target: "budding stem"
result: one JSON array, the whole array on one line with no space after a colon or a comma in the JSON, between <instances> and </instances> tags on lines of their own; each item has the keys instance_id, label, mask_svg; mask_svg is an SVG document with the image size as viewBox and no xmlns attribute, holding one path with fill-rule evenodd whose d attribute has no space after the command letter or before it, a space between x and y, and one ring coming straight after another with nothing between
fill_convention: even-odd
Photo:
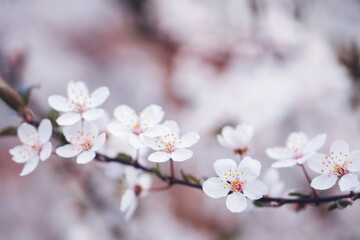
<instances>
[{"instance_id":1,"label":"budding stem","mask_svg":"<svg viewBox=\"0 0 360 240\"><path fill-rule=\"evenodd\" d=\"M299 164L299 165L302 169L307 180L312 191L314 197L319 197L318 191L315 189L311 187L311 180L304 165L305 164Z\"/></svg>"},{"instance_id":2,"label":"budding stem","mask_svg":"<svg viewBox=\"0 0 360 240\"><path fill-rule=\"evenodd\" d=\"M170 165L171 179L173 180L175 178L174 173L174 163L171 157L170 160Z\"/></svg>"}]
</instances>

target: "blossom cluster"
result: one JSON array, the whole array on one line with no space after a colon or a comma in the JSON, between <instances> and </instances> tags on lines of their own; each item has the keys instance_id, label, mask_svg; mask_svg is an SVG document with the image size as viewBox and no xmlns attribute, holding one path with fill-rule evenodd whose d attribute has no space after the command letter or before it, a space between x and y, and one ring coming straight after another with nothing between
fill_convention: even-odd
<instances>
[{"instance_id":1,"label":"blossom cluster","mask_svg":"<svg viewBox=\"0 0 360 240\"><path fill-rule=\"evenodd\" d=\"M181 135L177 122L169 120L163 122L164 114L162 107L154 104L148 106L138 113L127 105L119 105L113 112L114 119L105 120L106 124L101 124L101 119L106 119L105 110L99 107L108 99L110 93L108 87L101 87L90 93L84 82L68 82L66 96L57 95L49 96L48 101L49 105L61 114L56 120L57 126L52 126L50 119L42 119L37 129L31 124L23 122L16 131L21 144L9 150L13 160L17 163L25 163L21 176L29 174L35 170L40 160L45 161L53 154L66 158L76 158L77 164L86 164L99 157L99 151L106 152L103 147L110 144L110 138L114 137L126 142L137 154L132 161L138 164L140 150L146 149L153 150L147 157L148 162L160 163L177 161L181 162L191 159L193 152L189 148L198 142L200 136L194 130ZM272 184L279 179L278 172L268 172L264 178L260 178L261 162L249 155L250 144L254 134L253 126L245 124L240 124L235 127L225 126L217 137L218 143L225 148L230 150L236 155L234 159L227 158L215 160L213 167L218 177L210 177L203 182L202 187L205 194L212 198L226 197L226 207L232 212L242 212L248 207L248 201L258 200L273 191L273 185L282 191L283 183ZM360 151L350 152L348 143L343 140L337 140L330 145L330 155L318 153L325 143L327 136L323 133L309 139L304 132L294 132L289 135L283 147L266 148L266 154L275 161L272 165L274 169L301 166L305 171L305 164L312 170L320 175L311 180L310 187L319 190L327 190L339 182L340 191L352 191L360 186L356 172L360 172ZM125 218L129 219L136 209L140 199L147 195L152 183L151 175L135 169L134 166L125 167L121 177L125 180L125 189L121 201L120 210L125 213ZM56 134L57 128L62 128L62 132L66 141L53 151L51 136ZM175 178L172 170L171 179ZM115 148L120 146L116 144Z\"/></svg>"}]
</instances>

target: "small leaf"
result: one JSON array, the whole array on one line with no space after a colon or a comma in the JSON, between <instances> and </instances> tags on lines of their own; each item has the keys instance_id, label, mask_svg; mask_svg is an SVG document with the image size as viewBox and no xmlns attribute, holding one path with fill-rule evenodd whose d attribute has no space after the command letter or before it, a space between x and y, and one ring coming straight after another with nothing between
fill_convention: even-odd
<instances>
[{"instance_id":1,"label":"small leaf","mask_svg":"<svg viewBox=\"0 0 360 240\"><path fill-rule=\"evenodd\" d=\"M16 136L17 134L17 128L15 127L7 127L3 129L0 132L0 136Z\"/></svg>"},{"instance_id":2,"label":"small leaf","mask_svg":"<svg viewBox=\"0 0 360 240\"><path fill-rule=\"evenodd\" d=\"M165 179L165 178L160 168L160 165L158 164L156 164L156 168L151 168L151 171L157 176L161 179Z\"/></svg>"},{"instance_id":3,"label":"small leaf","mask_svg":"<svg viewBox=\"0 0 360 240\"><path fill-rule=\"evenodd\" d=\"M344 209L350 205L351 205L353 204L349 201L345 200L337 200L336 202L337 208L342 210L343 209Z\"/></svg>"},{"instance_id":4,"label":"small leaf","mask_svg":"<svg viewBox=\"0 0 360 240\"><path fill-rule=\"evenodd\" d=\"M132 161L132 157L124 153L120 153L118 154L117 154L116 158L117 158L125 162L130 162Z\"/></svg>"},{"instance_id":5,"label":"small leaf","mask_svg":"<svg viewBox=\"0 0 360 240\"><path fill-rule=\"evenodd\" d=\"M51 122L53 126L58 126L57 122L56 121L56 120L59 116L60 115L59 112L55 111L57 110L51 109L48 115L48 118Z\"/></svg>"},{"instance_id":6,"label":"small leaf","mask_svg":"<svg viewBox=\"0 0 360 240\"><path fill-rule=\"evenodd\" d=\"M297 192L293 192L288 194L290 196L292 196L302 198L309 198L311 195L307 193Z\"/></svg>"},{"instance_id":7,"label":"small leaf","mask_svg":"<svg viewBox=\"0 0 360 240\"><path fill-rule=\"evenodd\" d=\"M328 208L329 212L330 211L337 209L337 205L336 202L334 203L332 203Z\"/></svg>"},{"instance_id":8,"label":"small leaf","mask_svg":"<svg viewBox=\"0 0 360 240\"><path fill-rule=\"evenodd\" d=\"M269 203L265 202L257 201L253 201L253 205L257 207L264 207L268 206Z\"/></svg>"},{"instance_id":9,"label":"small leaf","mask_svg":"<svg viewBox=\"0 0 360 240\"><path fill-rule=\"evenodd\" d=\"M37 88L41 85L37 84L31 84L33 85L24 86L20 88L19 92L18 92L22 99L23 99L25 106L27 105L30 97L31 91L35 88Z\"/></svg>"},{"instance_id":10,"label":"small leaf","mask_svg":"<svg viewBox=\"0 0 360 240\"><path fill-rule=\"evenodd\" d=\"M184 170L181 170L181 174L184 181L185 180L187 182L191 182L196 184L200 184L200 180L193 176L194 175L186 174L182 171Z\"/></svg>"}]
</instances>

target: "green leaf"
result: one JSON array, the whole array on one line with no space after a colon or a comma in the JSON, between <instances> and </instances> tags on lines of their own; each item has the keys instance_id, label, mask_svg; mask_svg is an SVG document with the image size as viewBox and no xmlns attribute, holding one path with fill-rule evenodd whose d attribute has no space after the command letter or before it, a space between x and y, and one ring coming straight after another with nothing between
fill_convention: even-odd
<instances>
[{"instance_id":1,"label":"green leaf","mask_svg":"<svg viewBox=\"0 0 360 240\"><path fill-rule=\"evenodd\" d=\"M200 180L195 177L194 176L189 174L185 174L183 170L181 170L181 174L184 181L193 183L198 184L200 184Z\"/></svg>"},{"instance_id":2,"label":"green leaf","mask_svg":"<svg viewBox=\"0 0 360 240\"><path fill-rule=\"evenodd\" d=\"M337 205L336 202L334 203L332 203L328 208L329 212L330 211L337 209Z\"/></svg>"},{"instance_id":3,"label":"green leaf","mask_svg":"<svg viewBox=\"0 0 360 240\"><path fill-rule=\"evenodd\" d=\"M120 153L118 154L117 154L116 158L120 159L125 162L130 162L132 161L132 157L124 153Z\"/></svg>"},{"instance_id":4,"label":"green leaf","mask_svg":"<svg viewBox=\"0 0 360 240\"><path fill-rule=\"evenodd\" d=\"M29 104L28 103L30 97L31 91L35 88L37 88L41 85L37 84L31 84L33 85L24 86L20 88L19 92L18 92L22 99L23 99L25 106Z\"/></svg>"},{"instance_id":5,"label":"green leaf","mask_svg":"<svg viewBox=\"0 0 360 240\"><path fill-rule=\"evenodd\" d=\"M17 127L7 127L5 128L0 131L0 136L16 136L17 134Z\"/></svg>"},{"instance_id":6,"label":"green leaf","mask_svg":"<svg viewBox=\"0 0 360 240\"><path fill-rule=\"evenodd\" d=\"M257 207L264 207L268 206L269 203L265 202L257 201L253 201L253 205Z\"/></svg>"},{"instance_id":7,"label":"green leaf","mask_svg":"<svg viewBox=\"0 0 360 240\"><path fill-rule=\"evenodd\" d=\"M155 168L151 168L151 171L157 176L161 179L165 179L165 178L160 168L160 165L158 164L157 163Z\"/></svg>"},{"instance_id":8,"label":"green leaf","mask_svg":"<svg viewBox=\"0 0 360 240\"><path fill-rule=\"evenodd\" d=\"M336 202L337 208L342 210L343 209L344 209L350 205L351 205L353 204L349 201L345 200L337 200Z\"/></svg>"},{"instance_id":9,"label":"green leaf","mask_svg":"<svg viewBox=\"0 0 360 240\"><path fill-rule=\"evenodd\" d=\"M48 115L48 118L51 122L53 126L58 126L57 122L56 121L56 120L59 116L60 115L59 112L55 111L57 110L52 109L52 111L51 109Z\"/></svg>"},{"instance_id":10,"label":"green leaf","mask_svg":"<svg viewBox=\"0 0 360 240\"><path fill-rule=\"evenodd\" d=\"M292 196L302 198L307 198L311 197L311 194L300 192L293 192L288 194L290 196Z\"/></svg>"}]
</instances>

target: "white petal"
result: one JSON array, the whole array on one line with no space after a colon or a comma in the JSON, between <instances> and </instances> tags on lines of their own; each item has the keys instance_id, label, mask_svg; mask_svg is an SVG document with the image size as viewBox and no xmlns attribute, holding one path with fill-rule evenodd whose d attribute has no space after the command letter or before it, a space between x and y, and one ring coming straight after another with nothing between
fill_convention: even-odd
<instances>
[{"instance_id":1,"label":"white petal","mask_svg":"<svg viewBox=\"0 0 360 240\"><path fill-rule=\"evenodd\" d=\"M240 124L238 125L237 125L234 131L230 137L231 137L232 141L235 145L238 148L245 147L248 145L252 138L253 134L253 127L249 125L244 124Z\"/></svg>"},{"instance_id":2,"label":"white petal","mask_svg":"<svg viewBox=\"0 0 360 240\"><path fill-rule=\"evenodd\" d=\"M40 124L38 128L38 132L40 143L41 144L43 144L49 141L52 133L52 127L51 123L49 119L43 119L40 123Z\"/></svg>"},{"instance_id":3,"label":"white petal","mask_svg":"<svg viewBox=\"0 0 360 240\"><path fill-rule=\"evenodd\" d=\"M56 155L57 153L60 157L69 158L77 156L83 149L80 147L72 144L68 144L57 148L56 151Z\"/></svg>"},{"instance_id":4,"label":"white petal","mask_svg":"<svg viewBox=\"0 0 360 240\"><path fill-rule=\"evenodd\" d=\"M228 188L224 188L225 186L225 184L221 182L220 178L216 177L213 177L208 179L203 183L202 188L205 194L212 198L218 198L227 196L229 190Z\"/></svg>"},{"instance_id":5,"label":"white petal","mask_svg":"<svg viewBox=\"0 0 360 240\"><path fill-rule=\"evenodd\" d=\"M285 168L292 167L296 165L297 165L297 161L292 159L286 159L284 160L276 160L276 162L274 162L271 166L271 167L276 168Z\"/></svg>"},{"instance_id":6,"label":"white petal","mask_svg":"<svg viewBox=\"0 0 360 240\"><path fill-rule=\"evenodd\" d=\"M91 121L95 120L99 118L104 114L104 110L102 109L98 109L94 108L96 109L90 109L86 111L82 114L82 117L87 121Z\"/></svg>"},{"instance_id":7,"label":"white petal","mask_svg":"<svg viewBox=\"0 0 360 240\"><path fill-rule=\"evenodd\" d=\"M98 135L98 128L94 122L80 121L75 124L70 126L67 126L63 127L63 132L65 137L68 142L76 145L80 145L90 140L95 139Z\"/></svg>"},{"instance_id":8,"label":"white petal","mask_svg":"<svg viewBox=\"0 0 360 240\"><path fill-rule=\"evenodd\" d=\"M49 142L45 143L42 147L42 150L40 152L40 159L43 161L47 160L51 155L52 151L52 146L51 142Z\"/></svg>"},{"instance_id":9,"label":"white petal","mask_svg":"<svg viewBox=\"0 0 360 240\"><path fill-rule=\"evenodd\" d=\"M148 147L154 150L164 150L164 146L163 144L159 144L159 141L161 141L157 138L152 138L142 135L141 138L144 144Z\"/></svg>"},{"instance_id":10,"label":"white petal","mask_svg":"<svg viewBox=\"0 0 360 240\"><path fill-rule=\"evenodd\" d=\"M125 171L126 183L129 188L133 187L136 183L139 171L133 167L127 166L125 169Z\"/></svg>"},{"instance_id":11,"label":"white petal","mask_svg":"<svg viewBox=\"0 0 360 240\"><path fill-rule=\"evenodd\" d=\"M329 167L328 159L329 157L323 154L316 153L312 158L310 158L307 162L307 163L311 170L313 170L313 171L321 174L325 172L328 172L328 169L327 164ZM332 164L331 165L332 167Z\"/></svg>"},{"instance_id":12,"label":"white petal","mask_svg":"<svg viewBox=\"0 0 360 240\"><path fill-rule=\"evenodd\" d=\"M330 147L330 152L332 157L338 156L338 157L342 155L348 155L349 153L349 146L347 142L341 139L332 143Z\"/></svg>"},{"instance_id":13,"label":"white petal","mask_svg":"<svg viewBox=\"0 0 360 240\"><path fill-rule=\"evenodd\" d=\"M155 152L149 155L148 160L152 162L165 162L169 160L170 158L170 154L162 151L159 151Z\"/></svg>"},{"instance_id":14,"label":"white petal","mask_svg":"<svg viewBox=\"0 0 360 240\"><path fill-rule=\"evenodd\" d=\"M116 108L114 111L114 115L116 119L126 126L131 127L134 125L136 125L138 120L138 117L134 110L126 105L121 105L117 107Z\"/></svg>"},{"instance_id":15,"label":"white petal","mask_svg":"<svg viewBox=\"0 0 360 240\"><path fill-rule=\"evenodd\" d=\"M59 125L63 126L72 125L76 123L81 120L81 115L79 113L73 112L67 112L69 113L64 113L56 120Z\"/></svg>"},{"instance_id":16,"label":"white petal","mask_svg":"<svg viewBox=\"0 0 360 240\"><path fill-rule=\"evenodd\" d=\"M258 180L256 180L245 183L243 190L245 196L252 200L256 200L262 198L262 196L268 192L268 189L266 185L262 182Z\"/></svg>"},{"instance_id":17,"label":"white petal","mask_svg":"<svg viewBox=\"0 0 360 240\"><path fill-rule=\"evenodd\" d=\"M82 152L78 155L76 160L78 164L86 164L93 160L94 159L96 154L95 153L94 151L90 149L91 150L87 150Z\"/></svg>"},{"instance_id":18,"label":"white petal","mask_svg":"<svg viewBox=\"0 0 360 240\"><path fill-rule=\"evenodd\" d=\"M154 126L149 128L144 131L143 135L147 136L148 137L158 137L162 135L164 133L169 130L166 126L162 125L156 125Z\"/></svg>"},{"instance_id":19,"label":"white petal","mask_svg":"<svg viewBox=\"0 0 360 240\"><path fill-rule=\"evenodd\" d=\"M239 213L246 209L247 205L246 197L243 194L239 193L233 193L229 195L228 196L226 200L226 205L228 209L232 212L237 212Z\"/></svg>"},{"instance_id":20,"label":"white petal","mask_svg":"<svg viewBox=\"0 0 360 240\"><path fill-rule=\"evenodd\" d=\"M353 172L357 172L360 171L360 151L358 151L360 150L356 151L350 154L350 155L348 159L348 164L347 166L349 171Z\"/></svg>"},{"instance_id":21,"label":"white petal","mask_svg":"<svg viewBox=\"0 0 360 240\"><path fill-rule=\"evenodd\" d=\"M346 191L350 191L354 190L358 185L359 187L360 182L358 180L358 176L354 174L349 174L351 173L347 174L342 177L341 178L339 182L339 186L341 191L346 192Z\"/></svg>"},{"instance_id":22,"label":"white petal","mask_svg":"<svg viewBox=\"0 0 360 240\"><path fill-rule=\"evenodd\" d=\"M126 212L124 218L127 221L129 221L135 212L136 208L137 209L138 204L138 200L136 197L135 200L131 203Z\"/></svg>"},{"instance_id":23,"label":"white petal","mask_svg":"<svg viewBox=\"0 0 360 240\"><path fill-rule=\"evenodd\" d=\"M275 159L281 159L288 158L289 156L289 154L284 147L274 147L272 148L268 148L266 149L266 153L270 158Z\"/></svg>"},{"instance_id":24,"label":"white petal","mask_svg":"<svg viewBox=\"0 0 360 240\"><path fill-rule=\"evenodd\" d=\"M124 125L120 123L114 122L108 124L108 129L110 133L117 137L125 137L129 135L130 134L132 134L131 130Z\"/></svg>"},{"instance_id":25,"label":"white petal","mask_svg":"<svg viewBox=\"0 0 360 240\"><path fill-rule=\"evenodd\" d=\"M177 122L172 120L168 120L170 121L166 121L162 124L165 126L169 129L171 130L169 131L174 131L174 133L179 133L179 128Z\"/></svg>"},{"instance_id":26,"label":"white petal","mask_svg":"<svg viewBox=\"0 0 360 240\"><path fill-rule=\"evenodd\" d=\"M188 133L183 135L180 140L182 142L180 142L175 146L178 148L186 148L190 147L196 143L197 143L200 137L198 133L194 131Z\"/></svg>"},{"instance_id":27,"label":"white petal","mask_svg":"<svg viewBox=\"0 0 360 240\"><path fill-rule=\"evenodd\" d=\"M81 100L78 102L83 102L84 97L87 97L89 94L89 92L87 88L85 83L81 81L77 82L74 82L72 81L68 83L67 88L67 92L70 99L75 100Z\"/></svg>"},{"instance_id":28,"label":"white petal","mask_svg":"<svg viewBox=\"0 0 360 240\"><path fill-rule=\"evenodd\" d=\"M222 177L224 173L229 171L229 169L237 169L237 167L236 162L232 159L220 159L216 161L215 161L213 165L216 172L218 176Z\"/></svg>"},{"instance_id":29,"label":"white petal","mask_svg":"<svg viewBox=\"0 0 360 240\"><path fill-rule=\"evenodd\" d=\"M244 171L244 178L250 180L251 180L259 176L261 169L261 165L259 161L250 157L246 156L243 160L240 161L238 169L241 171Z\"/></svg>"},{"instance_id":30,"label":"white petal","mask_svg":"<svg viewBox=\"0 0 360 240\"><path fill-rule=\"evenodd\" d=\"M131 145L135 148L137 149L141 148L145 146L141 139L138 135L132 134L131 133L128 137L128 140L130 144Z\"/></svg>"},{"instance_id":31,"label":"white petal","mask_svg":"<svg viewBox=\"0 0 360 240\"><path fill-rule=\"evenodd\" d=\"M38 140L39 139L37 131L35 127L27 123L23 123L18 127L17 134L22 143L24 143L30 145L34 145Z\"/></svg>"},{"instance_id":32,"label":"white petal","mask_svg":"<svg viewBox=\"0 0 360 240\"><path fill-rule=\"evenodd\" d=\"M225 142L226 142L228 146L231 146L231 148L236 147L234 142L233 141L233 136L232 138L233 134L234 136L235 130L233 127L229 126L226 126L222 128L221 134L224 141Z\"/></svg>"},{"instance_id":33,"label":"white petal","mask_svg":"<svg viewBox=\"0 0 360 240\"><path fill-rule=\"evenodd\" d=\"M191 150L187 149L177 149L172 153L171 154L171 158L175 161L181 162L189 159L192 157L193 153Z\"/></svg>"},{"instance_id":34,"label":"white petal","mask_svg":"<svg viewBox=\"0 0 360 240\"><path fill-rule=\"evenodd\" d=\"M320 134L316 136L308 141L305 146L304 152L314 152L320 149L324 144L326 140L327 135L325 134Z\"/></svg>"},{"instance_id":35,"label":"white petal","mask_svg":"<svg viewBox=\"0 0 360 240\"><path fill-rule=\"evenodd\" d=\"M39 156L35 155L34 155L25 165L21 173L20 172L20 176L24 176L29 174L35 170L38 165L39 160Z\"/></svg>"},{"instance_id":36,"label":"white petal","mask_svg":"<svg viewBox=\"0 0 360 240\"><path fill-rule=\"evenodd\" d=\"M321 175L317 177L314 178L311 183L311 187L312 187L319 190L325 190L330 188L335 185L335 184L337 180L337 176L331 174L331 175L324 174L326 175Z\"/></svg>"},{"instance_id":37,"label":"white petal","mask_svg":"<svg viewBox=\"0 0 360 240\"><path fill-rule=\"evenodd\" d=\"M152 183L151 176L152 175L146 174L141 174L136 181L136 184L140 185L142 188L143 192L142 193L141 192L142 196L144 196L144 194L151 186L151 181Z\"/></svg>"},{"instance_id":38,"label":"white petal","mask_svg":"<svg viewBox=\"0 0 360 240\"><path fill-rule=\"evenodd\" d=\"M133 202L134 201L136 200L136 196L133 190L127 189L129 190L126 190L122 197L120 205L120 209L122 212L126 211Z\"/></svg>"},{"instance_id":39,"label":"white petal","mask_svg":"<svg viewBox=\"0 0 360 240\"><path fill-rule=\"evenodd\" d=\"M164 112L160 106L152 104L144 109L140 114L140 124L142 125L146 124L147 127L152 127L158 124L162 121L164 114Z\"/></svg>"},{"instance_id":40,"label":"white petal","mask_svg":"<svg viewBox=\"0 0 360 240\"><path fill-rule=\"evenodd\" d=\"M220 145L225 148L230 149L235 149L236 147L230 143L225 140L222 135L218 134L220 135L217 135L217 140Z\"/></svg>"},{"instance_id":41,"label":"white petal","mask_svg":"<svg viewBox=\"0 0 360 240\"><path fill-rule=\"evenodd\" d=\"M48 98L48 102L51 107L57 111L62 112L66 112L73 111L75 107L75 104L70 100L69 99L59 95L53 95Z\"/></svg>"},{"instance_id":42,"label":"white petal","mask_svg":"<svg viewBox=\"0 0 360 240\"><path fill-rule=\"evenodd\" d=\"M106 139L106 133L104 133L100 134L100 135L96 137L94 141L92 141L93 147L92 145L92 150L95 151L100 150L98 149L102 148L105 143Z\"/></svg>"},{"instance_id":43,"label":"white petal","mask_svg":"<svg viewBox=\"0 0 360 240\"><path fill-rule=\"evenodd\" d=\"M89 101L90 101L87 106L91 108L93 108L97 107L101 105L105 102L108 97L110 93L108 88L106 87L101 87L97 89L90 95Z\"/></svg>"},{"instance_id":44,"label":"white petal","mask_svg":"<svg viewBox=\"0 0 360 240\"><path fill-rule=\"evenodd\" d=\"M14 162L19 163L24 163L28 161L32 156L32 154L29 155L27 152L27 150L24 145L19 145L9 150L9 153L13 156L12 159Z\"/></svg>"}]
</instances>

